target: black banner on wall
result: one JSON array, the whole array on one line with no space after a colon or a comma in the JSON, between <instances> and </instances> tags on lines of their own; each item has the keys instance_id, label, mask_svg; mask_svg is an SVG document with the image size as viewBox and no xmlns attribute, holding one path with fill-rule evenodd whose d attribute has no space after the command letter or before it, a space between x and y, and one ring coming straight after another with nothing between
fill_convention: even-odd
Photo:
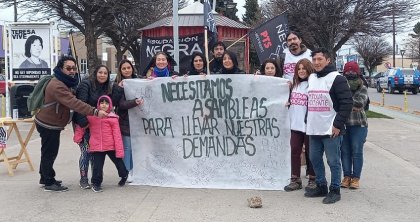
<instances>
[{"instance_id":1,"label":"black banner on wall","mask_svg":"<svg viewBox=\"0 0 420 222\"><path fill-rule=\"evenodd\" d=\"M173 57L174 50L173 41L173 37L167 37L155 38L143 37L142 42L140 56L141 65L140 63L141 72L143 73L149 63L154 55L158 52L163 51L169 53ZM179 57L180 75L186 74L190 66L191 59L191 55L195 52L199 52L204 53L204 33L199 33L201 34L197 34L183 37L179 37Z\"/></svg>"}]
</instances>

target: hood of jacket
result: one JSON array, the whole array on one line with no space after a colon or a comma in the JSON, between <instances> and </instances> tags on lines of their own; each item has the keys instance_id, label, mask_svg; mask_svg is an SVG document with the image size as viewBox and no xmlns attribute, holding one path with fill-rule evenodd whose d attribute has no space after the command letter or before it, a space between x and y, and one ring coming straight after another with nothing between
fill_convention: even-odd
<instances>
[{"instance_id":1,"label":"hood of jacket","mask_svg":"<svg viewBox=\"0 0 420 222\"><path fill-rule=\"evenodd\" d=\"M100 109L100 102L102 98L107 98L105 99L109 102L109 106L107 111L105 112L110 113L111 113L111 112L113 108L113 106L112 101L110 97L106 95L102 95L104 96L100 96L98 99L97 104L97 109L101 110Z\"/></svg>"}]
</instances>

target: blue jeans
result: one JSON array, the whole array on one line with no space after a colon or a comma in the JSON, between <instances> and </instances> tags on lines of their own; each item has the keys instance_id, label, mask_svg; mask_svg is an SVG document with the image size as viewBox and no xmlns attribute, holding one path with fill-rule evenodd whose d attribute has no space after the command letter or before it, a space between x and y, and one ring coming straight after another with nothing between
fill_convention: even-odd
<instances>
[{"instance_id":1,"label":"blue jeans","mask_svg":"<svg viewBox=\"0 0 420 222\"><path fill-rule=\"evenodd\" d=\"M124 150L124 159L123 159L125 166L128 171L132 170L133 166L132 153L131 145L131 141L130 136L122 136L123 140Z\"/></svg>"},{"instance_id":2,"label":"blue jeans","mask_svg":"<svg viewBox=\"0 0 420 222\"><path fill-rule=\"evenodd\" d=\"M315 182L316 180L317 185L328 185L325 174L325 168L323 158L324 150L327 160L327 162L330 168L331 174L331 188L340 188L341 172L340 149L343 137L339 136L334 138L327 136L309 136L310 148L310 159L315 172L316 177Z\"/></svg>"},{"instance_id":3,"label":"blue jeans","mask_svg":"<svg viewBox=\"0 0 420 222\"><path fill-rule=\"evenodd\" d=\"M343 171L344 176L360 178L363 165L363 147L366 140L368 129L367 127L355 126L347 126L346 133L343 138L343 143L341 149L341 156Z\"/></svg>"}]
</instances>

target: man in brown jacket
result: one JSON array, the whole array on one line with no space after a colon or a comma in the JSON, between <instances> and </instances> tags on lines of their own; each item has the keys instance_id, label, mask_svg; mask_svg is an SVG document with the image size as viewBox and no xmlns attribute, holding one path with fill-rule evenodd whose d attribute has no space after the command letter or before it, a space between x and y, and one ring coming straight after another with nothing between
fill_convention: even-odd
<instances>
[{"instance_id":1,"label":"man in brown jacket","mask_svg":"<svg viewBox=\"0 0 420 222\"><path fill-rule=\"evenodd\" d=\"M62 57L54 69L54 78L48 84L45 89L44 103L46 104L56 102L56 104L41 109L35 116L35 121L37 130L40 134L41 140L41 157L39 174L40 172L40 184L44 185L44 191L54 191L58 192L67 191L68 187L62 186L61 181L55 180L55 172L53 168L53 165L58 153L60 142L60 136L61 132L70 120L70 110L87 115L94 115L100 117L108 116L106 112L97 109L77 99L70 89L78 85L78 78L74 78L77 70L75 58L69 57Z\"/></svg>"}]
</instances>

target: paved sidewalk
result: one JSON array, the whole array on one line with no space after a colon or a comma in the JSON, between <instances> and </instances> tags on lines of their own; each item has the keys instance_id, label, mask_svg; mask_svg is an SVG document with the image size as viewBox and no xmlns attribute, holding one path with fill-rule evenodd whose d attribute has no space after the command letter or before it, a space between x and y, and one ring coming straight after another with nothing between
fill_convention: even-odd
<instances>
[{"instance_id":1,"label":"paved sidewalk","mask_svg":"<svg viewBox=\"0 0 420 222\"><path fill-rule=\"evenodd\" d=\"M181 189L140 186L117 187L118 178L117 173L110 160L106 159L103 188L104 192L95 194L90 190L81 190L78 186L78 163L79 149L72 141L72 133L69 126L62 134L60 153L55 165L58 179L62 179L70 188L69 192L59 193L44 192L37 184L39 177L37 171L31 172L26 164L19 165L13 177L8 177L6 168L0 162L0 221L141 221L213 221L357 221L417 221L420 216L420 187L418 183L420 176L420 125L414 121L394 119L370 119L369 132L365 150L365 159L361 182L361 189L357 190L342 189L342 200L332 205L321 204L322 198L305 199L303 190L293 192L241 190L191 189ZM35 132L28 148L35 166L39 166L40 140ZM254 195L262 196L263 208L259 209L248 208L246 199Z\"/></svg>"}]
</instances>

